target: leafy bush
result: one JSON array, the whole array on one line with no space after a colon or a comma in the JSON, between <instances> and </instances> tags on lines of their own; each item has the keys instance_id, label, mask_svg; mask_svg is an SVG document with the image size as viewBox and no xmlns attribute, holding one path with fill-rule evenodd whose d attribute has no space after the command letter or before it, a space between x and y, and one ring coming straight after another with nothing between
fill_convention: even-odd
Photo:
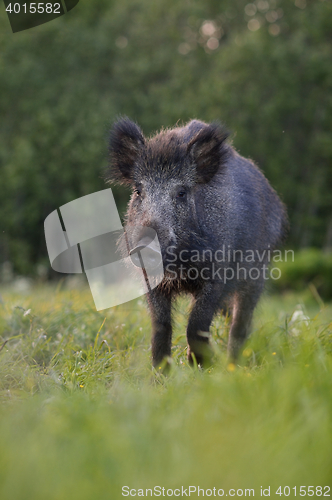
<instances>
[{"instance_id":1,"label":"leafy bush","mask_svg":"<svg viewBox=\"0 0 332 500\"><path fill-rule=\"evenodd\" d=\"M325 253L317 249L311 248L299 251L295 253L294 262L290 261L279 263L274 267L279 267L281 272L281 277L274 282L274 287L278 290L287 290L302 291L309 286L314 294L318 293L321 298L325 300L332 300L332 253Z\"/></svg>"}]
</instances>

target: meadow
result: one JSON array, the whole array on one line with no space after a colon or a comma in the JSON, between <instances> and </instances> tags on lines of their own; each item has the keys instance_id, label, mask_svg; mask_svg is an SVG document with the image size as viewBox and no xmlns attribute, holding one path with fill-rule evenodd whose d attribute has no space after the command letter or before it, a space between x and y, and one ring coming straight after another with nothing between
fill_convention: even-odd
<instances>
[{"instance_id":1,"label":"meadow","mask_svg":"<svg viewBox=\"0 0 332 500\"><path fill-rule=\"evenodd\" d=\"M150 359L150 322L144 298L97 313L86 283L73 287L68 279L56 284L37 284L22 292L10 286L1 288L0 321L0 500L120 499L126 496L189 496L194 499L209 496L269 496L275 498L309 496L331 496L332 462L332 306L317 299L309 288L297 293L265 294L256 310L252 334L237 365L229 364L225 356L229 319L217 316L212 327L212 340L215 353L215 364L206 370L189 367L186 358L185 326L190 303L185 297L177 302L174 326L172 369L168 377L152 369Z\"/></svg>"}]
</instances>

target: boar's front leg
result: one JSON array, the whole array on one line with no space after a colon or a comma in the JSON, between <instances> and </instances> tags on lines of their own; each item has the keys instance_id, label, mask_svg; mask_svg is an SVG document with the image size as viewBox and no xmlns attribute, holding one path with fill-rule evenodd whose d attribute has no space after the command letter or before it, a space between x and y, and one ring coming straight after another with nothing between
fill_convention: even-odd
<instances>
[{"instance_id":1,"label":"boar's front leg","mask_svg":"<svg viewBox=\"0 0 332 500\"><path fill-rule=\"evenodd\" d=\"M194 355L198 364L202 366L210 364L213 353L209 343L209 330L214 315L220 307L223 287L220 283L215 284L207 283L199 294L195 297L196 299L189 318L187 329L188 353L188 360L190 364L193 364L193 355Z\"/></svg>"},{"instance_id":2,"label":"boar's front leg","mask_svg":"<svg viewBox=\"0 0 332 500\"><path fill-rule=\"evenodd\" d=\"M171 356L172 329L171 318L171 295L166 293L156 288L148 293L148 300L152 322L152 358L153 366L155 367L161 364L165 357Z\"/></svg>"}]
</instances>

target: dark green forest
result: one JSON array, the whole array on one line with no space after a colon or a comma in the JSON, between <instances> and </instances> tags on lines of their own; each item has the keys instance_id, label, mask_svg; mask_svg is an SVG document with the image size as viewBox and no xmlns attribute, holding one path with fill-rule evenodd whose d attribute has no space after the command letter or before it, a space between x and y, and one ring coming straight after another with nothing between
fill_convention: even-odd
<instances>
[{"instance_id":1,"label":"dark green forest","mask_svg":"<svg viewBox=\"0 0 332 500\"><path fill-rule=\"evenodd\" d=\"M82 0L68 15L32 29L12 34L3 3L0 11L0 262L12 262L15 273L33 275L41 262L49 266L44 236L44 219L54 209L76 198L104 188L103 174L107 161L107 140L109 128L118 116L125 115L138 122L147 136L162 127L170 127L193 118L224 123L230 131L233 144L238 151L256 162L288 207L290 228L287 246L294 248L315 247L329 250L332 246L332 2L328 0L259 0L252 3L242 0L121 0ZM128 196L127 191L116 188L115 193L120 209L124 210Z\"/></svg>"}]
</instances>

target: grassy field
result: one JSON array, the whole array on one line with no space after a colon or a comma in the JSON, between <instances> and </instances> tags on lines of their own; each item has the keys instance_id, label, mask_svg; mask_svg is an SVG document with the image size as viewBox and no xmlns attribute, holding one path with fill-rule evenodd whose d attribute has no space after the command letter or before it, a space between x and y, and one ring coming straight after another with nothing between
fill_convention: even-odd
<instances>
[{"instance_id":1,"label":"grassy field","mask_svg":"<svg viewBox=\"0 0 332 500\"><path fill-rule=\"evenodd\" d=\"M257 308L252 335L237 366L227 363L226 350L228 318L216 318L212 330L216 359L214 366L205 371L189 368L186 359L185 327L189 304L185 297L177 303L174 327L173 365L169 378L153 371L150 362L150 323L144 299L96 313L88 288L70 289L63 281L57 286L39 285L21 294L9 288L1 290L0 323L0 500L120 499L126 496L151 496L149 489L156 488L153 495L163 497L178 496L196 498L211 496L267 496L270 487L270 498L310 496L331 496L332 464L332 305L324 305L307 290L300 295L264 296Z\"/></svg>"}]
</instances>

